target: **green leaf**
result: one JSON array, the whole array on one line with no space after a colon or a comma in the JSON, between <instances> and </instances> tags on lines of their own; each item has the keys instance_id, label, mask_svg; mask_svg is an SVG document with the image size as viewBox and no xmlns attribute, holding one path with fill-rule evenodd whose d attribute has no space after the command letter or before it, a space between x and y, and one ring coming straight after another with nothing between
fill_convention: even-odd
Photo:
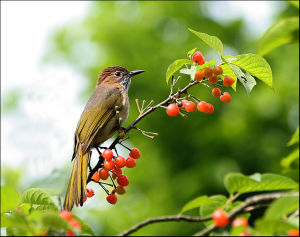
<instances>
[{"instance_id":1,"label":"green leaf","mask_svg":"<svg viewBox=\"0 0 300 237\"><path fill-rule=\"evenodd\" d=\"M287 146L291 146L297 143L299 143L299 126L297 129L290 140L287 144Z\"/></svg>"},{"instance_id":2,"label":"green leaf","mask_svg":"<svg viewBox=\"0 0 300 237\"><path fill-rule=\"evenodd\" d=\"M203 69L207 67L211 67L215 65L216 61L215 63L215 59L214 59L210 61L205 63L206 64L203 64L197 67L197 70L199 70Z\"/></svg>"},{"instance_id":3,"label":"green leaf","mask_svg":"<svg viewBox=\"0 0 300 237\"><path fill-rule=\"evenodd\" d=\"M242 83L246 90L248 95L249 95L251 91L256 84L256 82L254 78L247 72L244 73L240 68L234 65L230 64L229 65L229 66L235 74L241 83Z\"/></svg>"},{"instance_id":4,"label":"green leaf","mask_svg":"<svg viewBox=\"0 0 300 237\"><path fill-rule=\"evenodd\" d=\"M244 193L262 191L284 190L295 189L299 189L299 184L287 177L275 174L265 174L261 175L261 180L260 182L253 179L242 174L238 173L229 173L225 178L224 183L225 181L225 186L228 191L228 192L232 194L236 192L239 193Z\"/></svg>"},{"instance_id":5,"label":"green leaf","mask_svg":"<svg viewBox=\"0 0 300 237\"><path fill-rule=\"evenodd\" d=\"M193 62L191 60L187 59L179 59L175 61L168 67L166 74L166 82L168 83L169 80L171 76L183 66L183 65L188 64L192 64Z\"/></svg>"},{"instance_id":6,"label":"green leaf","mask_svg":"<svg viewBox=\"0 0 300 237\"><path fill-rule=\"evenodd\" d=\"M193 65L192 64L191 68L187 69L189 68L184 68L180 70L180 73L190 75L192 81L193 79L194 81L195 74L197 70L197 66Z\"/></svg>"},{"instance_id":7,"label":"green leaf","mask_svg":"<svg viewBox=\"0 0 300 237\"><path fill-rule=\"evenodd\" d=\"M298 42L299 38L299 17L292 17L280 20L268 29L259 41L258 44L258 52L260 55L264 55L270 52L276 48L285 44L286 44L294 42ZM299 0L298 2L298 9L299 7Z\"/></svg>"},{"instance_id":8,"label":"green leaf","mask_svg":"<svg viewBox=\"0 0 300 237\"><path fill-rule=\"evenodd\" d=\"M230 230L230 236L241 236L241 235L244 230L244 226L235 226L237 227L232 227Z\"/></svg>"},{"instance_id":9,"label":"green leaf","mask_svg":"<svg viewBox=\"0 0 300 237\"><path fill-rule=\"evenodd\" d=\"M41 223L42 223L44 227L48 228L52 228L58 230L64 230L66 231L70 229L71 227L68 221L67 221L60 216L58 212L46 212L41 215Z\"/></svg>"},{"instance_id":10,"label":"green leaf","mask_svg":"<svg viewBox=\"0 0 300 237\"><path fill-rule=\"evenodd\" d=\"M288 2L292 5L299 9L299 0L287 0L287 2Z\"/></svg>"},{"instance_id":11,"label":"green leaf","mask_svg":"<svg viewBox=\"0 0 300 237\"><path fill-rule=\"evenodd\" d=\"M243 55L239 55L232 57L234 58L230 63L235 65L241 68L253 76L262 81L269 86L272 87L272 71L269 65L266 60L262 57L258 55L254 54L241 54Z\"/></svg>"},{"instance_id":12,"label":"green leaf","mask_svg":"<svg viewBox=\"0 0 300 237\"><path fill-rule=\"evenodd\" d=\"M203 205L205 204L209 204L214 202L211 200L205 195L206 196L201 196L197 198L196 198L189 202L182 208L181 213L183 213L190 210L197 208L198 208Z\"/></svg>"},{"instance_id":13,"label":"green leaf","mask_svg":"<svg viewBox=\"0 0 300 237\"><path fill-rule=\"evenodd\" d=\"M213 212L217 209L222 208L225 204L227 200L227 198L225 196L221 195L214 195L209 197L209 198L211 201L211 202L201 206L200 209L200 216L211 216Z\"/></svg>"},{"instance_id":14,"label":"green leaf","mask_svg":"<svg viewBox=\"0 0 300 237\"><path fill-rule=\"evenodd\" d=\"M237 76L236 75L233 71L228 65L229 64L221 64L223 65L219 65L221 66L223 70L223 74L224 74L231 77L235 79L235 81L232 86L232 88L236 91Z\"/></svg>"},{"instance_id":15,"label":"green leaf","mask_svg":"<svg viewBox=\"0 0 300 237\"><path fill-rule=\"evenodd\" d=\"M267 219L279 219L285 217L289 214L298 209L299 207L299 197L293 196L289 196L285 197L282 197L274 201L266 211L264 215L264 218Z\"/></svg>"},{"instance_id":16,"label":"green leaf","mask_svg":"<svg viewBox=\"0 0 300 237\"><path fill-rule=\"evenodd\" d=\"M81 226L81 233L82 235L87 234L94 236L95 236L95 233L94 232L89 225L88 225L78 217L74 215L73 214L73 219L74 219L80 222Z\"/></svg>"},{"instance_id":17,"label":"green leaf","mask_svg":"<svg viewBox=\"0 0 300 237\"><path fill-rule=\"evenodd\" d=\"M223 53L223 45L221 41L218 37L214 36L211 36L205 33L198 32L189 28L188 29L197 36L209 46L214 49L218 51L218 52L222 57Z\"/></svg>"},{"instance_id":18,"label":"green leaf","mask_svg":"<svg viewBox=\"0 0 300 237\"><path fill-rule=\"evenodd\" d=\"M290 154L282 159L280 163L282 167L286 168L290 168L291 165L294 161L299 160L299 148L298 148L294 150L290 153Z\"/></svg>"},{"instance_id":19,"label":"green leaf","mask_svg":"<svg viewBox=\"0 0 300 237\"><path fill-rule=\"evenodd\" d=\"M12 187L8 186L1 186L1 213L8 212L16 208L20 202L20 196L18 192Z\"/></svg>"},{"instance_id":20,"label":"green leaf","mask_svg":"<svg viewBox=\"0 0 300 237\"><path fill-rule=\"evenodd\" d=\"M189 51L188 50L187 56L190 56L194 54L194 52L198 49L196 48L193 49Z\"/></svg>"},{"instance_id":21,"label":"green leaf","mask_svg":"<svg viewBox=\"0 0 300 237\"><path fill-rule=\"evenodd\" d=\"M33 206L33 207L38 210L58 210L58 209L53 201L51 197L48 193L43 190L39 188L31 188L26 190L25 190L22 195L22 201L23 203L27 203L35 206Z\"/></svg>"},{"instance_id":22,"label":"green leaf","mask_svg":"<svg viewBox=\"0 0 300 237\"><path fill-rule=\"evenodd\" d=\"M260 219L255 222L255 225L256 229L260 232L261 236L270 236L287 235L288 231L296 228L294 225L287 222L281 220L267 219Z\"/></svg>"}]
</instances>

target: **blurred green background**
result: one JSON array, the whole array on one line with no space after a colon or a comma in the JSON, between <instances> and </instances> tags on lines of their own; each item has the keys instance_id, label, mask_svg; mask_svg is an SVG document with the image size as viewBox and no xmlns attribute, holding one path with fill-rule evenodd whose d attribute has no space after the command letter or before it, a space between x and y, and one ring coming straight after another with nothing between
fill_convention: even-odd
<instances>
[{"instance_id":1,"label":"blurred green background","mask_svg":"<svg viewBox=\"0 0 300 237\"><path fill-rule=\"evenodd\" d=\"M265 56L273 71L274 90L259 82L249 97L242 86L238 86L237 94L231 90L232 100L231 104L223 104L217 99L212 97L209 89L202 87L191 89L194 95L215 105L215 113L208 115L197 112L190 114L187 119L168 117L163 109L157 111L139 123L139 127L148 131L158 132L159 136L152 141L134 131L130 132L130 139L126 144L140 148L142 155L135 168L126 170L130 183L127 194L119 198L117 205L111 206L106 203L104 191L95 186L97 196L88 200L83 208L75 208L73 212L87 222L98 235L114 235L149 217L178 213L185 203L199 195L226 194L223 182L224 176L230 172L241 172L248 175L257 172L280 172L280 159L291 151L285 145L298 125L299 113L299 44L290 44L279 48ZM41 59L42 65L52 64L72 68L83 80L77 93L75 102L81 110L95 87L97 76L104 67L115 65L120 65L131 70L142 69L146 71L137 78L133 79L129 93L131 101L131 109L127 124L134 120L138 113L135 103L136 99L159 102L168 96L169 88L165 81L165 73L168 66L176 59L186 57L187 51L196 47L203 53L207 61L215 58L219 60L216 53L203 44L200 40L188 31L188 27L198 31L218 36L223 42L225 46L224 54L256 53L257 41L268 27L281 18L299 14L298 10L287 3L269 2L273 6L269 24L259 34L255 29L260 27L257 22L248 23L245 17L226 10L225 2L149 2L120 2L91 2L85 16L82 20L74 20L53 29L49 35L44 55ZM66 148L70 154L66 157L58 157L63 166L54 168L49 175L27 180L26 164L17 169L12 165L2 170L2 183L16 183L20 191L30 187L40 187L48 189L53 195L59 193L63 196L71 170L70 156L72 151L72 140ZM140 235L188 235L198 230L201 224L177 223L164 223L145 228L136 233ZM22 86L2 94L2 115L13 114L22 107ZM72 123L73 132L80 114L65 117L66 123ZM223 20L217 15L230 15L229 19ZM189 80L184 77L180 83L182 87ZM46 145L52 142L50 138L45 135ZM68 110L64 101L59 101L61 106ZM71 141L72 137L67 138L62 134L57 134ZM60 87L63 79L54 86ZM128 155L123 149L120 154ZM296 179L297 174L289 174ZM69 87L68 82L61 86ZM30 127L35 131L40 128ZM18 141L24 142L25 138Z\"/></svg>"}]
</instances>

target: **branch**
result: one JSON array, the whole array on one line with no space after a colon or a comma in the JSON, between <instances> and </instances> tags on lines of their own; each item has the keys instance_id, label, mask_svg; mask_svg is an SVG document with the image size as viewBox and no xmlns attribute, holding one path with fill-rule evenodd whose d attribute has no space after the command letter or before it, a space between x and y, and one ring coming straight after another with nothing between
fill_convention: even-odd
<instances>
[{"instance_id":1,"label":"branch","mask_svg":"<svg viewBox=\"0 0 300 237\"><path fill-rule=\"evenodd\" d=\"M150 218L137 224L131 228L118 235L119 236L127 236L132 233L145 226L153 223L162 222L180 221L193 222L199 222L206 221L211 219L211 217L197 217L181 215L175 215L173 216L165 216L154 218Z\"/></svg>"},{"instance_id":2,"label":"branch","mask_svg":"<svg viewBox=\"0 0 300 237\"><path fill-rule=\"evenodd\" d=\"M265 202L269 202L277 199L281 197L288 196L299 196L299 193L272 193L268 194L264 194L256 195L246 199L244 203L240 206L234 209L230 212L228 214L229 219L230 219L241 213L245 212L249 206L252 206L256 204L260 204ZM193 236L206 236L211 232L217 228L218 227L214 224L212 224L212 225L194 234Z\"/></svg>"},{"instance_id":3,"label":"branch","mask_svg":"<svg viewBox=\"0 0 300 237\"><path fill-rule=\"evenodd\" d=\"M167 105L168 103L181 96L181 94L186 94L188 89L193 86L199 83L198 81L192 81L182 89L180 91L180 89L175 93L170 93L170 95L164 100L156 105L152 107L151 107L144 112L139 115L128 127L124 129L124 133L127 134L131 129L135 128L135 125L145 117L160 107L163 106ZM87 181L87 185L91 180L91 178L96 171L100 168L102 167L104 160L102 156L100 156L99 160L96 165L89 173ZM117 137L109 147L109 149L114 149L117 144L118 144L121 138Z\"/></svg>"},{"instance_id":4,"label":"branch","mask_svg":"<svg viewBox=\"0 0 300 237\"><path fill-rule=\"evenodd\" d=\"M228 215L230 219L241 213L249 212L254 210L258 208L265 207L264 202L269 202L284 196L299 196L299 193L272 193L270 194L264 194L256 195L246 199L244 203L240 206L232 210ZM129 229L124 231L117 236L126 236L134 232L147 225L159 222L183 221L192 222L202 222L207 221L212 219L212 216L206 217L197 217L181 215L176 215L172 216L165 216L154 218L150 218L137 224ZM217 228L213 223L212 225L206 228L201 231L194 234L194 236L203 236L207 235L211 232Z\"/></svg>"}]
</instances>

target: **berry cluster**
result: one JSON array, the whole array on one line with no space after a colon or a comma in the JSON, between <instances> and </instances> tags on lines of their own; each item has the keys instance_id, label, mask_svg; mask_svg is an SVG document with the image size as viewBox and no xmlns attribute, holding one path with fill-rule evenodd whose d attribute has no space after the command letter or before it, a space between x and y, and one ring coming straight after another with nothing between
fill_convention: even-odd
<instances>
[{"instance_id":1,"label":"berry cluster","mask_svg":"<svg viewBox=\"0 0 300 237\"><path fill-rule=\"evenodd\" d=\"M63 219L67 220L72 228L73 229L68 230L65 235L66 236L75 236L75 234L73 230L76 229L81 230L81 225L77 220L73 219L73 217L71 213L72 212L70 212L66 210L62 210L61 212L60 210L60 215Z\"/></svg>"},{"instance_id":2,"label":"berry cluster","mask_svg":"<svg viewBox=\"0 0 300 237\"><path fill-rule=\"evenodd\" d=\"M126 159L122 156L114 156L113 151L109 149L104 150L101 156L104 158L103 168L93 174L92 179L93 181L98 183L102 185L107 183L100 182L100 180L106 180L111 176L111 181L112 179L114 189L109 193L107 189L104 189L108 195L106 199L110 204L114 204L117 202L117 198L116 193L120 195L127 193L125 187L129 184L129 180L127 176L123 174L122 170L124 167L131 168L136 167L136 159L140 159L140 153L139 149L135 148L131 149L127 148L130 150L128 159ZM94 196L94 189L87 189L87 198ZM115 185L114 180L116 179L118 186Z\"/></svg>"},{"instance_id":3,"label":"berry cluster","mask_svg":"<svg viewBox=\"0 0 300 237\"><path fill-rule=\"evenodd\" d=\"M231 95L227 92L222 92L221 88L228 87L232 86L235 80L229 76L223 74L223 70L221 66L214 66L213 68L207 67L202 70L198 70L195 74L195 80L203 83L207 82L211 85L206 85L212 89L212 96L220 98L221 102L227 103L231 103ZM180 113L180 109L189 112L193 112L197 108L201 112L209 114L214 112L214 107L210 104L205 101L201 101L196 98L192 96L192 97L197 103L197 107L194 102L183 99L178 99L173 103L169 104L166 111L169 116L174 117ZM193 54L192 59L196 64L202 65L206 62L202 54L198 51ZM222 81L222 84L218 83Z\"/></svg>"}]
</instances>

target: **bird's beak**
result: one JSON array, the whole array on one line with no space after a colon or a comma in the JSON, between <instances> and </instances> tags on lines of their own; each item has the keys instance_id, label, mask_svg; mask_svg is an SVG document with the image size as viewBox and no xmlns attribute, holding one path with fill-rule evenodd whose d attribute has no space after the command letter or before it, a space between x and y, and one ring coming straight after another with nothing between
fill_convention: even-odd
<instances>
[{"instance_id":1,"label":"bird's beak","mask_svg":"<svg viewBox=\"0 0 300 237\"><path fill-rule=\"evenodd\" d=\"M129 75L131 76L129 77L132 77L141 73L145 71L143 70L136 70L134 71L130 71Z\"/></svg>"}]
</instances>

